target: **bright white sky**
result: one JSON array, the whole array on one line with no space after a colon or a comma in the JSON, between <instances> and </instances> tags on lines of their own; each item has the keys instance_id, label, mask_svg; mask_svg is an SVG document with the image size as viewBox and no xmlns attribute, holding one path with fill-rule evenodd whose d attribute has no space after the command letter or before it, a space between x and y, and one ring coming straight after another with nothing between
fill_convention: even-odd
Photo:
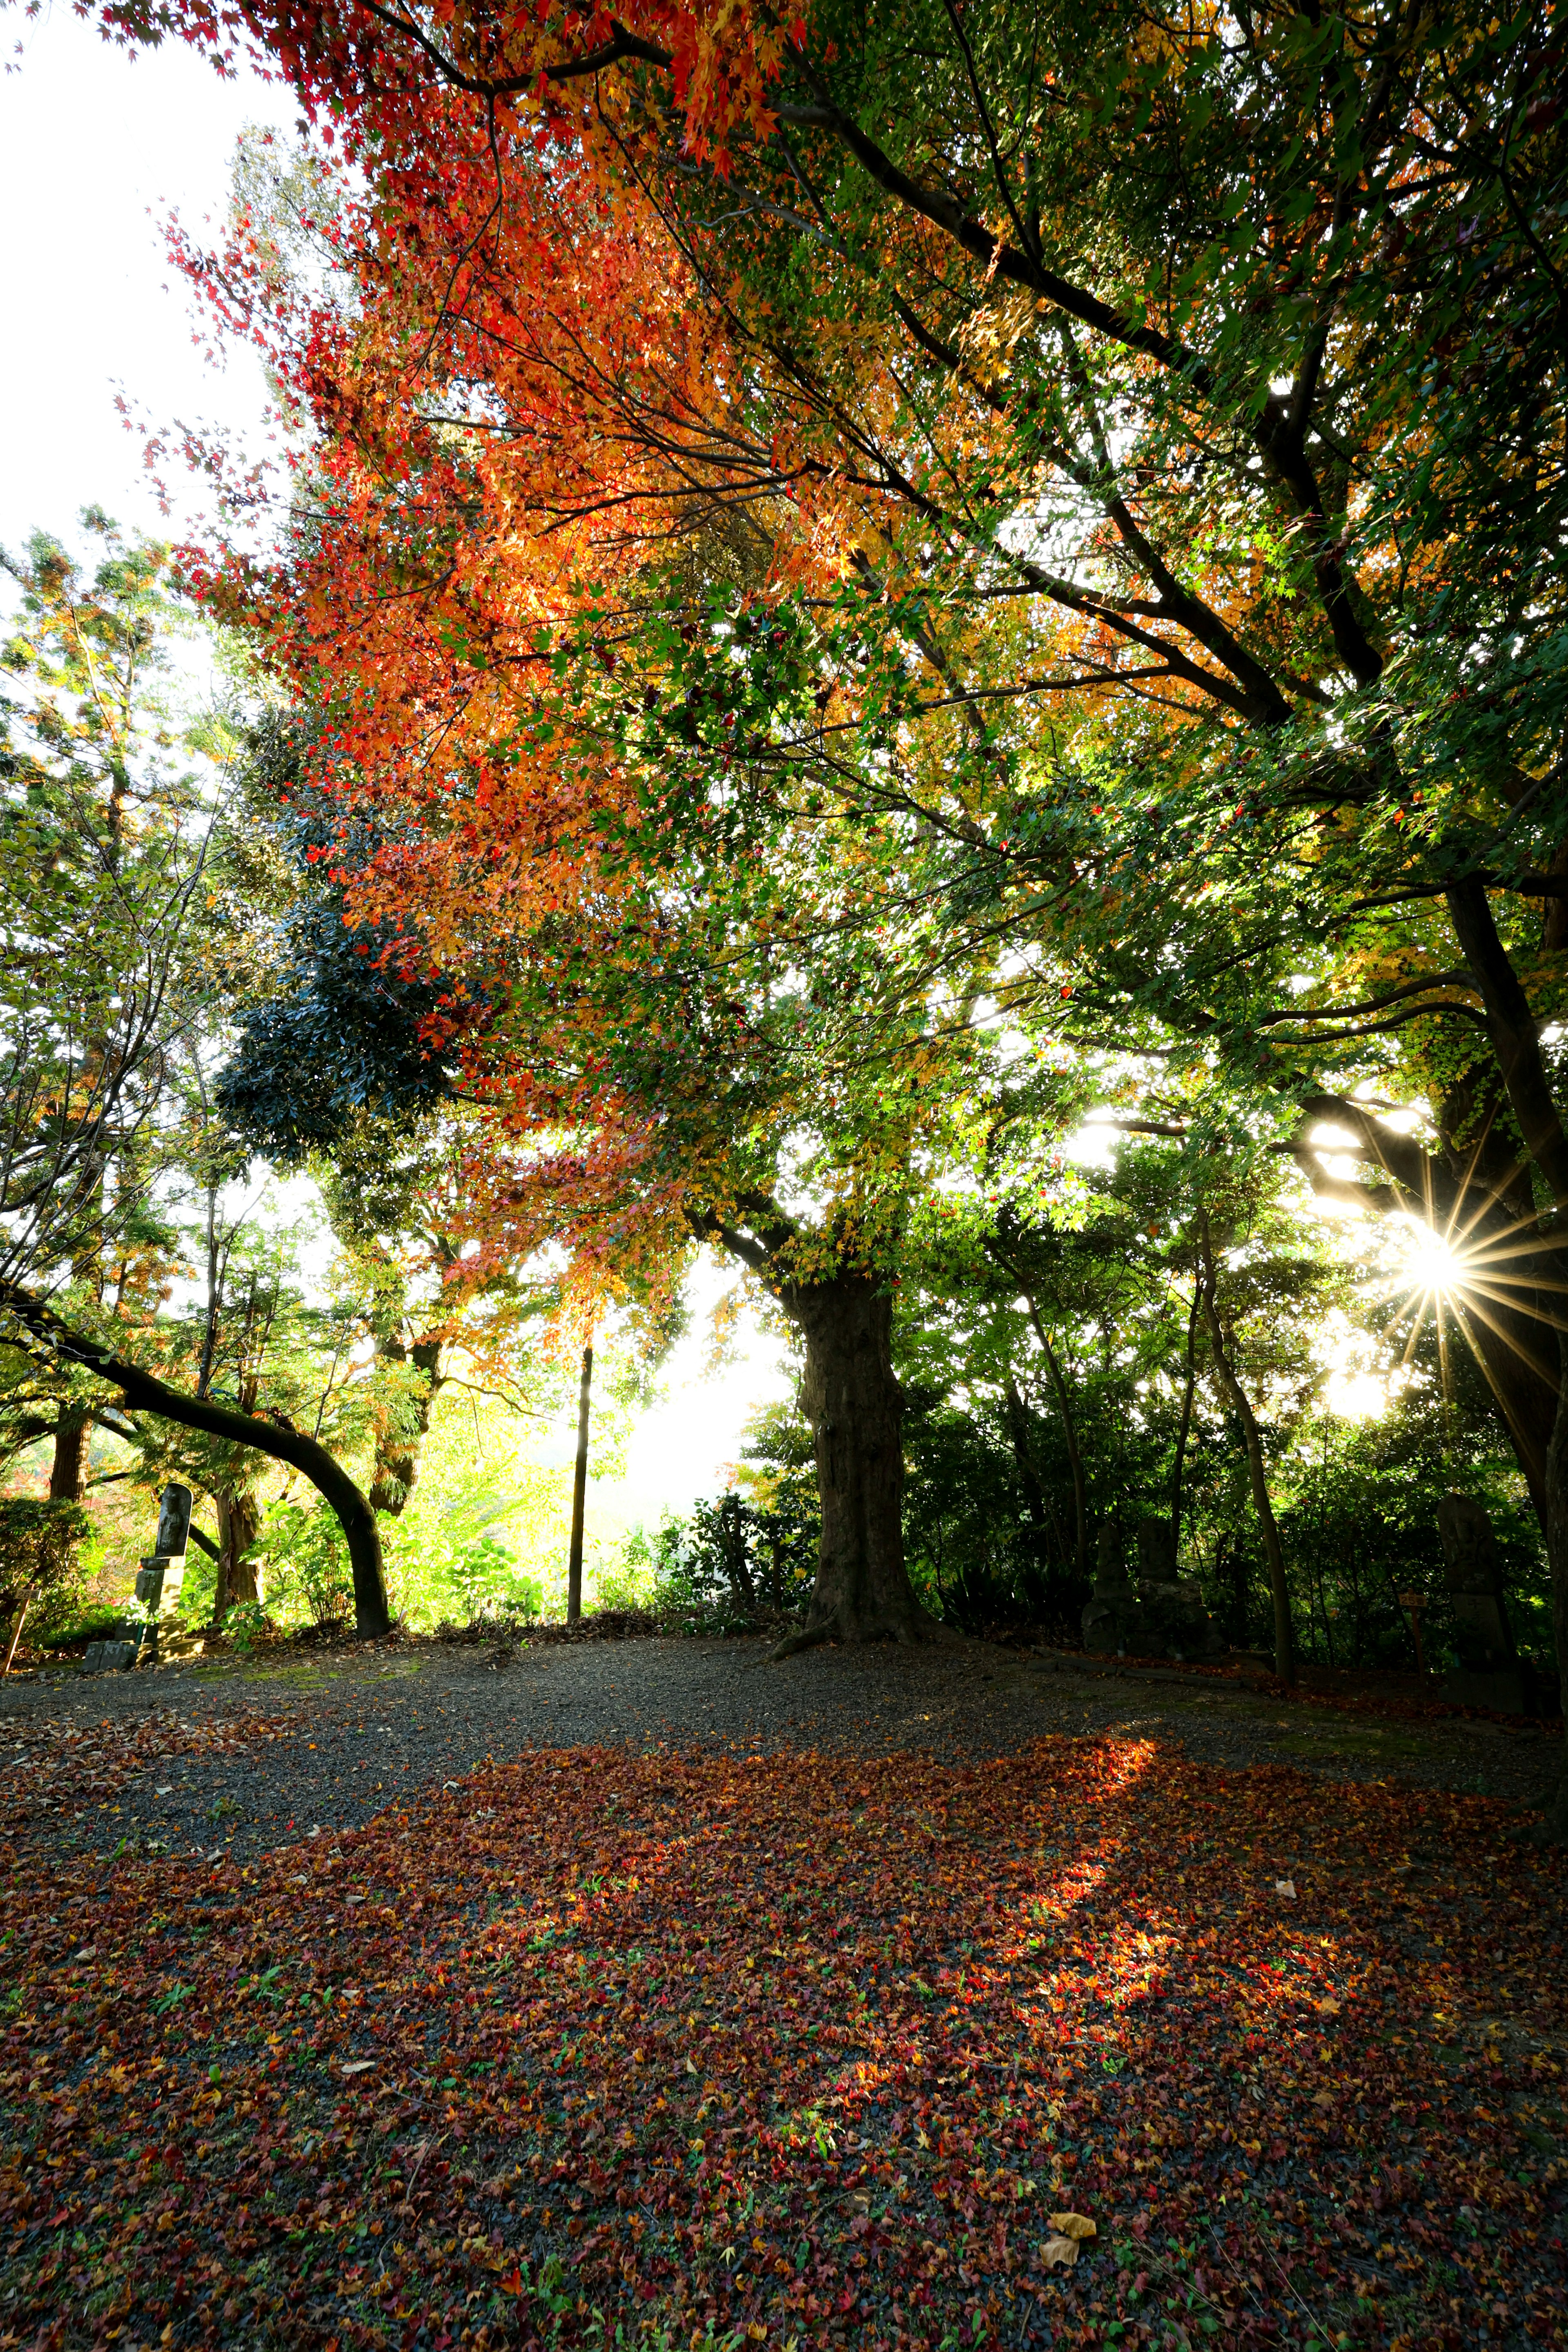
<instances>
[{"instance_id":1,"label":"bright white sky","mask_svg":"<svg viewBox=\"0 0 1568 2352\"><path fill-rule=\"evenodd\" d=\"M241 353L217 371L205 360L185 285L166 261L161 223L175 211L193 231L224 216L236 137L250 122L291 131L294 111L282 92L251 78L227 84L177 44L133 56L110 47L58 2L48 16L31 25L11 11L0 22L9 71L0 75L0 315L5 337L0 373L0 544L17 549L38 525L68 537L79 509L96 502L125 527L167 535L204 509L201 483L184 484L174 517L163 517L142 462L142 435L127 431L114 404L119 391L152 427L213 421L259 447L266 401L259 369ZM645 1417L630 1445L622 1507L634 1518L716 1491L739 1450L742 1423L757 1404L792 1391L778 1348L749 1329L722 1373L705 1378L705 1312L670 1361L668 1402ZM693 1305L705 1309L731 1278L709 1269L698 1280Z\"/></svg>"}]
</instances>

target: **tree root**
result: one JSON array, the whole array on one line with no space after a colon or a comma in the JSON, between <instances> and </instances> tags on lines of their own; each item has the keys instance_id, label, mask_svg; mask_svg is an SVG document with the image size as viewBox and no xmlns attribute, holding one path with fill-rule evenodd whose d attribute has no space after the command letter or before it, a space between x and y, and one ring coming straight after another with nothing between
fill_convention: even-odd
<instances>
[{"instance_id":1,"label":"tree root","mask_svg":"<svg viewBox=\"0 0 1568 2352\"><path fill-rule=\"evenodd\" d=\"M832 1638L837 1631L837 1618L828 1618L795 1630L783 1636L761 1663L764 1664L780 1662Z\"/></svg>"},{"instance_id":2,"label":"tree root","mask_svg":"<svg viewBox=\"0 0 1568 2352\"><path fill-rule=\"evenodd\" d=\"M917 1617L869 1633L846 1632L837 1611L784 1635L760 1664L777 1663L831 1640L867 1643L889 1640L903 1647L953 1642L953 1632L922 1610Z\"/></svg>"}]
</instances>

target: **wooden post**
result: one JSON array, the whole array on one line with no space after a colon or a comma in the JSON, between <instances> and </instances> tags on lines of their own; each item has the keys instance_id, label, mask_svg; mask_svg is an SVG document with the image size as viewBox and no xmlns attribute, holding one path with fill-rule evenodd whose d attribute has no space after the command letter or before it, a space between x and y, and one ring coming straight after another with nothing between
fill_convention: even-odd
<instances>
[{"instance_id":1,"label":"wooden post","mask_svg":"<svg viewBox=\"0 0 1568 2352\"><path fill-rule=\"evenodd\" d=\"M30 1586L24 1593L14 1624L1 1680L8 1678L33 1595Z\"/></svg>"},{"instance_id":2,"label":"wooden post","mask_svg":"<svg viewBox=\"0 0 1568 2352\"><path fill-rule=\"evenodd\" d=\"M584 1348L579 1403L578 1437L574 1475L572 1528L568 1569L568 1623L575 1623L580 1620L582 1601L582 1580L593 1351L591 1344Z\"/></svg>"}]
</instances>

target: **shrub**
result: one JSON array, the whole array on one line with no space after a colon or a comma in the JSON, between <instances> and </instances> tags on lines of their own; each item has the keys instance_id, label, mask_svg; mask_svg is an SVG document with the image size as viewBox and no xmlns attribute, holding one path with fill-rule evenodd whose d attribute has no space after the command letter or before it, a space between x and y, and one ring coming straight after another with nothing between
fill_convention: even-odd
<instances>
[{"instance_id":1,"label":"shrub","mask_svg":"<svg viewBox=\"0 0 1568 2352\"><path fill-rule=\"evenodd\" d=\"M268 1507L255 1549L265 1564L264 1589L268 1595L269 1613L283 1619L305 1618L324 1630L339 1625L353 1613L353 1582L345 1537L335 1513L323 1503L311 1507L279 1501Z\"/></svg>"},{"instance_id":2,"label":"shrub","mask_svg":"<svg viewBox=\"0 0 1568 2352\"><path fill-rule=\"evenodd\" d=\"M36 1635L46 1637L79 1611L83 1580L79 1554L94 1531L87 1511L73 1502L17 1497L0 1500L0 1611L14 1632L18 1610L27 1612Z\"/></svg>"},{"instance_id":3,"label":"shrub","mask_svg":"<svg viewBox=\"0 0 1568 2352\"><path fill-rule=\"evenodd\" d=\"M639 1525L626 1537L618 1567L599 1580L601 1607L649 1607L670 1630L688 1633L740 1631L763 1618L799 1612L809 1597L816 1570L816 1528L803 1513L780 1507L763 1507L735 1494L697 1502L686 1522L668 1512L651 1534Z\"/></svg>"},{"instance_id":4,"label":"shrub","mask_svg":"<svg viewBox=\"0 0 1568 2352\"><path fill-rule=\"evenodd\" d=\"M525 1571L503 1535L504 1527L525 1508L524 1498L501 1495L488 1487L473 1486L381 1524L390 1596L398 1614L412 1625L437 1622L476 1622L482 1618L530 1622L541 1613L544 1597L539 1579Z\"/></svg>"}]
</instances>

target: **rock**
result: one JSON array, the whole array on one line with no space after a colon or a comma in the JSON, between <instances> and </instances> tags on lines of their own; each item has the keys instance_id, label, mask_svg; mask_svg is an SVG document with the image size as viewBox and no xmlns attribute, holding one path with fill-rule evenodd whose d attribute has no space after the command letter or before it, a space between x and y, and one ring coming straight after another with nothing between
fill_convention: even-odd
<instances>
[{"instance_id":1,"label":"rock","mask_svg":"<svg viewBox=\"0 0 1568 2352\"><path fill-rule=\"evenodd\" d=\"M1532 1713L1530 1673L1521 1669L1508 1618L1493 1531L1486 1509L1470 1498L1454 1492L1444 1496L1438 1509L1438 1531L1445 1557L1447 1591L1459 1665L1444 1679L1444 1695L1457 1704L1483 1706L1507 1713Z\"/></svg>"},{"instance_id":2,"label":"rock","mask_svg":"<svg viewBox=\"0 0 1568 2352\"><path fill-rule=\"evenodd\" d=\"M1093 1595L1081 1614L1085 1648L1098 1654L1128 1654L1135 1656L1201 1659L1217 1655L1225 1644L1209 1617L1198 1587L1176 1576L1174 1535L1169 1519L1151 1517L1141 1522L1138 1536L1140 1572L1136 1584L1128 1577L1115 1528L1107 1522L1100 1528L1098 1571Z\"/></svg>"},{"instance_id":3,"label":"rock","mask_svg":"<svg viewBox=\"0 0 1568 2352\"><path fill-rule=\"evenodd\" d=\"M89 1643L84 1659L84 1670L90 1674L106 1671L125 1670L134 1665L139 1644L130 1640L110 1640Z\"/></svg>"},{"instance_id":4,"label":"rock","mask_svg":"<svg viewBox=\"0 0 1568 2352\"><path fill-rule=\"evenodd\" d=\"M1150 1516L1140 1522L1138 1532L1138 1580L1140 1585L1174 1583L1179 1576L1174 1529L1169 1518Z\"/></svg>"},{"instance_id":5,"label":"rock","mask_svg":"<svg viewBox=\"0 0 1568 2352\"><path fill-rule=\"evenodd\" d=\"M1222 1637L1209 1616L1199 1588L1188 1580L1173 1579L1140 1584L1138 1596L1146 1633L1155 1645L1149 1653L1177 1660L1215 1657L1224 1647Z\"/></svg>"},{"instance_id":6,"label":"rock","mask_svg":"<svg viewBox=\"0 0 1568 2352\"><path fill-rule=\"evenodd\" d=\"M1137 1592L1127 1574L1119 1533L1113 1522L1105 1521L1099 1530L1097 1574L1091 1598L1084 1606L1081 1621L1085 1648L1099 1654L1142 1653L1142 1625Z\"/></svg>"}]
</instances>

